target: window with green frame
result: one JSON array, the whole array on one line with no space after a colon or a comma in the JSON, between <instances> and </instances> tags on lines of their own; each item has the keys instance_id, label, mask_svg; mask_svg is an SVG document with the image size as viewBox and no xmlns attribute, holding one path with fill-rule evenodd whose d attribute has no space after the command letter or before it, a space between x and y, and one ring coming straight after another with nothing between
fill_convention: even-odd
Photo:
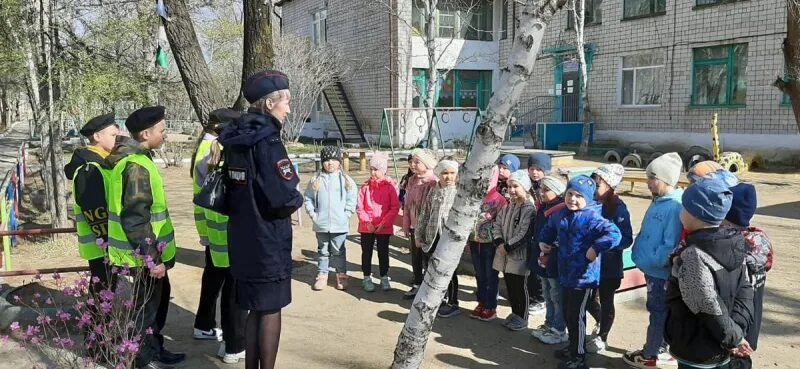
<instances>
[{"instance_id":1,"label":"window with green frame","mask_svg":"<svg viewBox=\"0 0 800 369\"><path fill-rule=\"evenodd\" d=\"M733 44L727 45L698 48L693 48L692 83L691 106L744 106L746 102L747 83L746 78L748 44Z\"/></svg>"},{"instance_id":2,"label":"window with green frame","mask_svg":"<svg viewBox=\"0 0 800 369\"><path fill-rule=\"evenodd\" d=\"M435 107L477 107L481 109L485 108L491 95L492 71L484 70L452 70L448 72L440 74L435 95ZM424 107L425 93L425 88L427 80L427 70L423 69L413 69L413 82L415 86L416 93L412 102L414 107Z\"/></svg>"},{"instance_id":3,"label":"window with green frame","mask_svg":"<svg viewBox=\"0 0 800 369\"><path fill-rule=\"evenodd\" d=\"M658 15L662 15L666 13L666 0L624 0L623 11L623 19L628 19L639 18Z\"/></svg>"},{"instance_id":4,"label":"window with green frame","mask_svg":"<svg viewBox=\"0 0 800 369\"><path fill-rule=\"evenodd\" d=\"M602 0L585 0L584 25L598 25L602 24ZM574 16L572 11L567 11L567 29L575 29L575 21Z\"/></svg>"}]
</instances>

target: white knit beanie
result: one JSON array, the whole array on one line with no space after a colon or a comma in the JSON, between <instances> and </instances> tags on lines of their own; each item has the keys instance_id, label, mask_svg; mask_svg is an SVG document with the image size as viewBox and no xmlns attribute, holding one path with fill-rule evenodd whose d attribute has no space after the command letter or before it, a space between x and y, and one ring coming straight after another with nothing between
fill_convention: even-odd
<instances>
[{"instance_id":1,"label":"white knit beanie","mask_svg":"<svg viewBox=\"0 0 800 369\"><path fill-rule=\"evenodd\" d=\"M428 169L433 170L437 165L438 161L434 152L428 149L418 148L412 150L411 157L417 157Z\"/></svg>"},{"instance_id":2,"label":"white knit beanie","mask_svg":"<svg viewBox=\"0 0 800 369\"><path fill-rule=\"evenodd\" d=\"M526 192L531 189L532 185L530 178L528 175L527 170L518 170L513 172L508 180L509 182L512 181L517 182Z\"/></svg>"},{"instance_id":3,"label":"white knit beanie","mask_svg":"<svg viewBox=\"0 0 800 369\"><path fill-rule=\"evenodd\" d=\"M675 152L670 152L656 158L647 166L646 171L648 178L655 178L660 180L671 186L677 185L683 164L680 156Z\"/></svg>"},{"instance_id":4,"label":"white knit beanie","mask_svg":"<svg viewBox=\"0 0 800 369\"><path fill-rule=\"evenodd\" d=\"M439 162L434 170L435 175L439 176L440 174L446 170L450 169L454 170L457 175L459 170L459 166L458 162L451 160L443 160Z\"/></svg>"}]
</instances>

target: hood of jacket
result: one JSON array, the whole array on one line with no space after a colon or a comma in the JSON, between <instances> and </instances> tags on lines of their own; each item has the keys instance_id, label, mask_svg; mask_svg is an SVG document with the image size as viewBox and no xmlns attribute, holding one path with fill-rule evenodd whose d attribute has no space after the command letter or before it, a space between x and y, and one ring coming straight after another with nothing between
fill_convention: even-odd
<instances>
[{"instance_id":1,"label":"hood of jacket","mask_svg":"<svg viewBox=\"0 0 800 369\"><path fill-rule=\"evenodd\" d=\"M397 186L391 177L385 176L384 178L378 179L371 177L364 183L372 189L378 189L384 187L391 186L393 190Z\"/></svg>"},{"instance_id":2,"label":"hood of jacket","mask_svg":"<svg viewBox=\"0 0 800 369\"><path fill-rule=\"evenodd\" d=\"M259 111L255 109L250 109L238 119L225 126L219 137L219 141L223 146L233 148L235 151L237 147L242 149L254 146L260 141L268 137L273 136L280 135L281 125L277 119L268 114L263 114Z\"/></svg>"},{"instance_id":3,"label":"hood of jacket","mask_svg":"<svg viewBox=\"0 0 800 369\"><path fill-rule=\"evenodd\" d=\"M64 170L66 177L71 180L78 168L87 163L92 162L103 163L105 159L95 152L86 148L79 148L74 151L69 163L65 164Z\"/></svg>"},{"instance_id":4,"label":"hood of jacket","mask_svg":"<svg viewBox=\"0 0 800 369\"><path fill-rule=\"evenodd\" d=\"M684 191L683 189L676 189L672 191L663 196L660 196L653 199L653 202L663 202L676 200L680 202Z\"/></svg>"},{"instance_id":5,"label":"hood of jacket","mask_svg":"<svg viewBox=\"0 0 800 369\"><path fill-rule=\"evenodd\" d=\"M741 266L747 256L746 245L740 231L732 228L721 227L719 228L714 228L698 230L688 235L686 240L688 245L694 245L708 254L728 271L732 271Z\"/></svg>"},{"instance_id":6,"label":"hood of jacket","mask_svg":"<svg viewBox=\"0 0 800 369\"><path fill-rule=\"evenodd\" d=\"M138 141L126 136L118 136L114 149L112 151L106 159L108 166L113 168L117 163L127 156L135 154L142 154L150 156L152 155L151 151L142 147Z\"/></svg>"}]
</instances>

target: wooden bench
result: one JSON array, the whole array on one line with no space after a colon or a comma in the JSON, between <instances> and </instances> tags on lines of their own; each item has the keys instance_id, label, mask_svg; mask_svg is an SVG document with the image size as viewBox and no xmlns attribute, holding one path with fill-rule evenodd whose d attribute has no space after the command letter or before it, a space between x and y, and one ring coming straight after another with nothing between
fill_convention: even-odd
<instances>
[{"instance_id":1,"label":"wooden bench","mask_svg":"<svg viewBox=\"0 0 800 369\"><path fill-rule=\"evenodd\" d=\"M367 154L368 148L363 149L349 149L343 150L342 154L343 160L342 159L343 168L344 172L350 172L350 165L349 158L351 154L358 154L359 160L359 171L367 171Z\"/></svg>"},{"instance_id":2,"label":"wooden bench","mask_svg":"<svg viewBox=\"0 0 800 369\"><path fill-rule=\"evenodd\" d=\"M623 176L622 182L627 183L629 182L631 187L630 192L634 191L634 185L637 183L647 183L647 178L645 177ZM683 188L685 189L690 183L688 180L680 179L677 184L677 187Z\"/></svg>"}]
</instances>

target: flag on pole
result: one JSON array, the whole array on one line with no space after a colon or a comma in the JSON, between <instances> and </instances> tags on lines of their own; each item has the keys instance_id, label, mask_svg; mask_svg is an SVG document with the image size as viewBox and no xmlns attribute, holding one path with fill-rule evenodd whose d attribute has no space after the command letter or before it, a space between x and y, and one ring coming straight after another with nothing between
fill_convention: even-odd
<instances>
[{"instance_id":1,"label":"flag on pole","mask_svg":"<svg viewBox=\"0 0 800 369\"><path fill-rule=\"evenodd\" d=\"M162 68L163 69L167 69L168 67L167 55L160 45L157 47L156 54L156 65Z\"/></svg>"}]
</instances>

